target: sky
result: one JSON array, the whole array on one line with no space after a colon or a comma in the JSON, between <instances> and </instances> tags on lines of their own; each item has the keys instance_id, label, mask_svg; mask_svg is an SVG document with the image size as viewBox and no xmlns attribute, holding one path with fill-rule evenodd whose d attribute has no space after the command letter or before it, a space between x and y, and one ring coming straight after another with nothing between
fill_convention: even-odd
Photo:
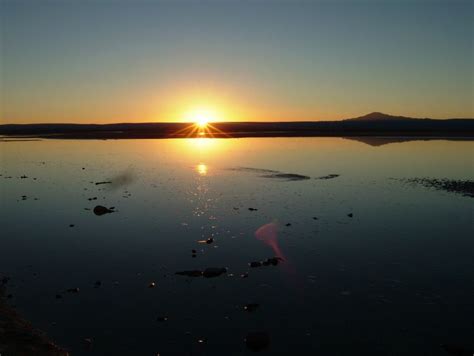
<instances>
[{"instance_id":1,"label":"sky","mask_svg":"<svg viewBox=\"0 0 474 356\"><path fill-rule=\"evenodd\" d=\"M267 121L334 120L360 116L373 111L405 116L438 118L459 117L474 117L474 1L384 0L267 1L225 0L216 1L74 0L51 1L39 0L0 0L0 123L100 123L123 122L192 121L203 115L211 121Z\"/></svg>"}]
</instances>

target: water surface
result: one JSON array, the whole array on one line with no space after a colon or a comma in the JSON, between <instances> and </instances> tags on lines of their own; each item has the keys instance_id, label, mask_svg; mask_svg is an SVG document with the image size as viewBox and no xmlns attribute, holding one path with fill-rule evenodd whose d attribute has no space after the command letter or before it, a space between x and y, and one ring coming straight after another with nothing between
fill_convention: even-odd
<instances>
[{"instance_id":1,"label":"water surface","mask_svg":"<svg viewBox=\"0 0 474 356\"><path fill-rule=\"evenodd\" d=\"M0 272L12 278L7 290L14 296L10 301L24 317L74 355L151 355L184 354L209 355L252 354L243 341L249 331L264 331L270 338L269 354L374 355L445 355L440 343L471 346L474 339L474 254L472 197L403 183L400 179L423 177L474 180L473 141L415 141L372 146L360 141L338 138L202 139L162 140L54 140L1 142L1 191L0 222L2 227ZM177 271L200 270L211 267L227 268L226 274L213 278L177 276ZM276 256L284 259L276 266L252 267L248 264ZM95 206L114 207L114 213L98 216L92 212ZM243 309L248 303L260 304L253 313ZM92 349L84 347L83 338L93 338ZM66 289L79 288L79 293L66 293Z\"/></svg>"}]
</instances>

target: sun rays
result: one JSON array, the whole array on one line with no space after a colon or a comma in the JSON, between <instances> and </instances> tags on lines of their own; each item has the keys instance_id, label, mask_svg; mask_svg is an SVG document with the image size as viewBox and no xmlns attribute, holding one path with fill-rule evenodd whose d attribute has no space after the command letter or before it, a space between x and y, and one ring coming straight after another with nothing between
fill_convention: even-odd
<instances>
[{"instance_id":1,"label":"sun rays","mask_svg":"<svg viewBox=\"0 0 474 356\"><path fill-rule=\"evenodd\" d=\"M231 137L231 136L214 125L204 118L201 118L181 129L170 134L171 137L197 138L208 137L206 138L227 137Z\"/></svg>"}]
</instances>

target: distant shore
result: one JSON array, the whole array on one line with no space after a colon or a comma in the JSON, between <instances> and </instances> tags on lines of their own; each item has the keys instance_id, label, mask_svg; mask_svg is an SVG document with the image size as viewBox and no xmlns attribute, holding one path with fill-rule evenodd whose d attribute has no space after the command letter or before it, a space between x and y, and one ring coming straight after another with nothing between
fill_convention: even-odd
<instances>
[{"instance_id":1,"label":"distant shore","mask_svg":"<svg viewBox=\"0 0 474 356\"><path fill-rule=\"evenodd\" d=\"M41 138L54 139L147 139L170 138L205 137L228 138L259 137L378 137L444 139L445 138L470 140L474 139L474 119L458 119L442 120L420 119L408 119L404 120L382 120L378 121L368 120L321 121L317 122L228 122L212 123L205 129L198 129L193 123L158 123L114 124L30 124L22 125L18 124L0 125L0 135L5 137L27 139Z\"/></svg>"}]
</instances>

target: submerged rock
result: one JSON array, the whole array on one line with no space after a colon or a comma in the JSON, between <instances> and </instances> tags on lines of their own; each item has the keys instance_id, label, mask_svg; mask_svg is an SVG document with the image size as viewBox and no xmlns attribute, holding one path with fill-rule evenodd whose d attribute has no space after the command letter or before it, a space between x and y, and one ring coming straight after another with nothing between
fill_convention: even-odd
<instances>
[{"instance_id":1,"label":"submerged rock","mask_svg":"<svg viewBox=\"0 0 474 356\"><path fill-rule=\"evenodd\" d=\"M93 344L93 339L91 338L84 338L83 341L84 346L88 349L91 349Z\"/></svg>"},{"instance_id":2,"label":"submerged rock","mask_svg":"<svg viewBox=\"0 0 474 356\"><path fill-rule=\"evenodd\" d=\"M427 188L432 188L432 189L445 191L447 192L460 194L467 197L474 197L474 180L457 180L451 179L421 178L401 178L400 181L413 185L419 184Z\"/></svg>"},{"instance_id":3,"label":"submerged rock","mask_svg":"<svg viewBox=\"0 0 474 356\"><path fill-rule=\"evenodd\" d=\"M309 176L299 175L301 174L285 173L276 173L272 174L262 175L261 177L265 178L269 178L280 179L288 181L294 181L309 180L310 178Z\"/></svg>"},{"instance_id":4,"label":"submerged rock","mask_svg":"<svg viewBox=\"0 0 474 356\"><path fill-rule=\"evenodd\" d=\"M204 272L197 270L191 270L187 271L182 271L174 273L177 275L180 275L190 277L201 277L203 273Z\"/></svg>"},{"instance_id":5,"label":"submerged rock","mask_svg":"<svg viewBox=\"0 0 474 356\"><path fill-rule=\"evenodd\" d=\"M316 179L324 180L336 178L340 176L339 174L330 174L328 175L315 178Z\"/></svg>"},{"instance_id":6,"label":"submerged rock","mask_svg":"<svg viewBox=\"0 0 474 356\"><path fill-rule=\"evenodd\" d=\"M227 272L227 269L225 268L206 268L203 273L203 276L206 278L210 278L217 277Z\"/></svg>"},{"instance_id":7,"label":"submerged rock","mask_svg":"<svg viewBox=\"0 0 474 356\"><path fill-rule=\"evenodd\" d=\"M284 260L280 257L272 257L267 259L263 261L254 261L249 263L249 266L253 268L255 268L263 266L268 266L272 265L275 266L279 264L279 263Z\"/></svg>"},{"instance_id":8,"label":"submerged rock","mask_svg":"<svg viewBox=\"0 0 474 356\"><path fill-rule=\"evenodd\" d=\"M190 277L201 277L210 278L217 277L227 272L227 268L214 268L210 267L212 268L207 268L203 271L197 270L192 270L176 272L175 274Z\"/></svg>"}]
</instances>

